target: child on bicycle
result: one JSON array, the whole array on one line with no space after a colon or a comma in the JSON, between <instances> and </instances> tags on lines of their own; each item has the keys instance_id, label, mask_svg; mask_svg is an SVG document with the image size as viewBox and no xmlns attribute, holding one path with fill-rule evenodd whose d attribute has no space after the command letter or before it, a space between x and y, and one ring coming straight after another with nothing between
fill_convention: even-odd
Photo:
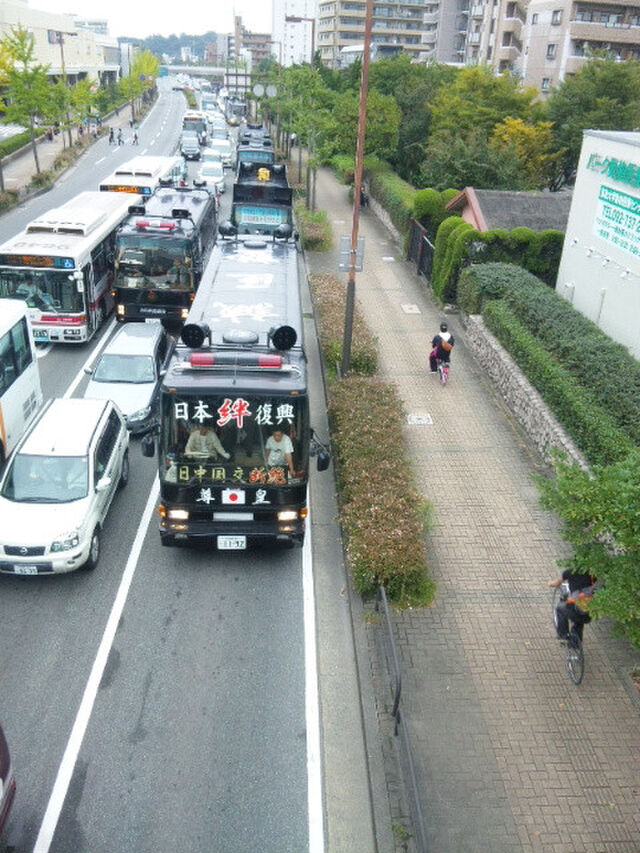
<instances>
[{"instance_id":1,"label":"child on bicycle","mask_svg":"<svg viewBox=\"0 0 640 853\"><path fill-rule=\"evenodd\" d=\"M584 608L586 602L592 598L596 580L594 576L588 573L574 573L567 568L559 578L547 581L549 587L558 587L565 581L568 585L569 591L566 598L561 598L556 607L556 617L557 635L560 640L566 640L569 635L570 621L582 642L582 638L584 625L591 621L591 617Z\"/></svg>"},{"instance_id":2,"label":"child on bicycle","mask_svg":"<svg viewBox=\"0 0 640 853\"><path fill-rule=\"evenodd\" d=\"M432 342L432 350L429 357L431 373L436 374L438 361L442 361L449 364L450 360L450 354L454 344L454 337L448 330L447 322L440 323L440 332L433 337Z\"/></svg>"}]
</instances>

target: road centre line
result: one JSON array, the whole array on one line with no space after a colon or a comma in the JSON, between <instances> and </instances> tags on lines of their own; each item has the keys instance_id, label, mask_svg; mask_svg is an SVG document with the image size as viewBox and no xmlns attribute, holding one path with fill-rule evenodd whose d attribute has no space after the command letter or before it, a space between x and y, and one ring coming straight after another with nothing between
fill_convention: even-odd
<instances>
[{"instance_id":1,"label":"road centre line","mask_svg":"<svg viewBox=\"0 0 640 853\"><path fill-rule=\"evenodd\" d=\"M97 653L85 689L71 733L61 761L53 788L35 844L33 853L48 853L53 839L93 708L100 683L102 679L126 601L151 518L159 495L159 481L156 477L145 507Z\"/></svg>"},{"instance_id":2,"label":"road centre line","mask_svg":"<svg viewBox=\"0 0 640 853\"><path fill-rule=\"evenodd\" d=\"M86 369L90 367L96 359L109 340L116 322L114 317L111 322L107 327L99 344L93 351L87 359L63 396L65 398L71 397L77 387L85 376Z\"/></svg>"}]
</instances>

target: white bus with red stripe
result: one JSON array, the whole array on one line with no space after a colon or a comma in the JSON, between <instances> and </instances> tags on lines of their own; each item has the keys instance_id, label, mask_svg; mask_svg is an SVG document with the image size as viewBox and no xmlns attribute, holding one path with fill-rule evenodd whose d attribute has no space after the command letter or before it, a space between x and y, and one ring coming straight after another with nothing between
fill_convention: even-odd
<instances>
[{"instance_id":1,"label":"white bus with red stripe","mask_svg":"<svg viewBox=\"0 0 640 853\"><path fill-rule=\"evenodd\" d=\"M82 193L67 203L46 213L32 221L24 230L0 246L0 298L22 299L28 307L34 339L39 342L83 343L90 339L114 307L110 287L113 276L115 231L127 216L130 204L139 203L140 198L127 193L111 193L95 191Z\"/></svg>"},{"instance_id":2,"label":"white bus with red stripe","mask_svg":"<svg viewBox=\"0 0 640 853\"><path fill-rule=\"evenodd\" d=\"M0 468L4 463L14 447L41 407L43 400L38 366L35 349L29 326L27 309L23 301L5 300L0 305Z\"/></svg>"}]
</instances>

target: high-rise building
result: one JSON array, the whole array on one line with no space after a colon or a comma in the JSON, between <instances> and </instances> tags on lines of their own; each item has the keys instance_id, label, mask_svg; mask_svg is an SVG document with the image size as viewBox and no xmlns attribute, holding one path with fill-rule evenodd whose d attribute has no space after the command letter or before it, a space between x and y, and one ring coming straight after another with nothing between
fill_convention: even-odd
<instances>
[{"instance_id":1,"label":"high-rise building","mask_svg":"<svg viewBox=\"0 0 640 853\"><path fill-rule=\"evenodd\" d=\"M316 30L317 26L317 0L273 0L272 11L272 24L273 40L276 45L281 44L282 64L287 67L295 64L310 63L317 48Z\"/></svg>"},{"instance_id":2,"label":"high-rise building","mask_svg":"<svg viewBox=\"0 0 640 853\"><path fill-rule=\"evenodd\" d=\"M425 29L424 19L426 4L425 0L401 0L384 2L374 4L371 41L377 59L387 58L404 50L417 60L424 51L423 36ZM363 42L366 8L365 0L321 0L318 11L317 46L323 64L333 68L340 68L342 48Z\"/></svg>"}]
</instances>

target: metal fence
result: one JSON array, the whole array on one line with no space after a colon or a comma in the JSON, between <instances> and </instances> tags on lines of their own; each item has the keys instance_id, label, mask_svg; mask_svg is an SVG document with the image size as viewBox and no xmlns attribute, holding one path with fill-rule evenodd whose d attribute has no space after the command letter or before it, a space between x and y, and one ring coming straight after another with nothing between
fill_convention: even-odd
<instances>
[{"instance_id":1,"label":"metal fence","mask_svg":"<svg viewBox=\"0 0 640 853\"><path fill-rule=\"evenodd\" d=\"M409 736L401 705L402 679L395 642L393 625L384 587L380 586L378 591L375 610L381 615L380 636L383 657L392 698L392 707L391 711L394 721L394 733L397 739L400 766L408 803L415 844L417 853L428 853L426 832Z\"/></svg>"},{"instance_id":2,"label":"metal fence","mask_svg":"<svg viewBox=\"0 0 640 853\"><path fill-rule=\"evenodd\" d=\"M410 225L407 252L408 259L415 262L418 274L422 274L428 279L430 278L433 264L434 246L428 238L425 228L416 221L412 220Z\"/></svg>"}]
</instances>

